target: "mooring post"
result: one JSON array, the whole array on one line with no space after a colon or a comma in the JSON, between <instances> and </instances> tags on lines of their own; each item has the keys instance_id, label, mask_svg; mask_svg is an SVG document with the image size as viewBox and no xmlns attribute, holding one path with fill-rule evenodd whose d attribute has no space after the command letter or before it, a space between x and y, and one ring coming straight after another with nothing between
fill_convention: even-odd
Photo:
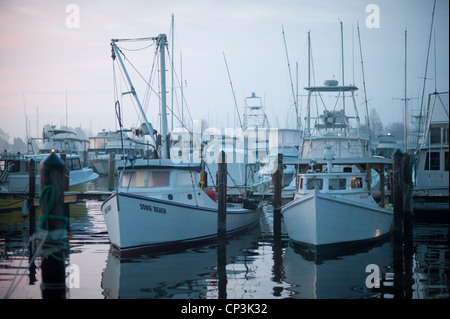
<instances>
[{"instance_id":1,"label":"mooring post","mask_svg":"<svg viewBox=\"0 0 450 319\"><path fill-rule=\"evenodd\" d=\"M404 234L403 241L404 239L404 278L403 282L404 288L404 294L405 298L412 299L413 290L412 287L414 283L413 274L414 254L413 231L414 214L413 211L413 192L412 169L414 161L414 155L410 154L405 154L404 161L403 179L404 185L404 218L403 222Z\"/></svg>"},{"instance_id":2,"label":"mooring post","mask_svg":"<svg viewBox=\"0 0 450 319\"><path fill-rule=\"evenodd\" d=\"M64 214L64 178L65 166L62 160L56 154L52 153L41 164L40 169L41 187L40 204L41 226L43 230L48 232L41 250L41 263L42 281L41 288L43 299L65 299L66 295L65 274L66 240L66 224L67 218Z\"/></svg>"},{"instance_id":3,"label":"mooring post","mask_svg":"<svg viewBox=\"0 0 450 319\"><path fill-rule=\"evenodd\" d=\"M403 228L404 203L403 196L403 174L404 154L398 149L393 155L393 180L391 192L392 192L394 213L394 232L402 232Z\"/></svg>"},{"instance_id":4,"label":"mooring post","mask_svg":"<svg viewBox=\"0 0 450 319\"><path fill-rule=\"evenodd\" d=\"M61 152L60 157L63 162L65 166L64 171L64 192L69 191L70 183L70 171L68 168L67 161L67 157L66 153L62 153ZM64 216L67 217L68 222L70 219L70 204L68 203L64 203ZM69 230L69 223L67 223L67 230Z\"/></svg>"},{"instance_id":5,"label":"mooring post","mask_svg":"<svg viewBox=\"0 0 450 319\"><path fill-rule=\"evenodd\" d=\"M275 241L281 241L281 201L282 203L281 197L282 189L283 167L283 154L279 153L277 157L276 170L272 173L273 187L273 214L274 219L273 224L273 233Z\"/></svg>"},{"instance_id":6,"label":"mooring post","mask_svg":"<svg viewBox=\"0 0 450 319\"><path fill-rule=\"evenodd\" d=\"M403 188L404 194L404 230L406 231L412 226L413 218L413 195L412 197L413 192L412 169L414 161L413 155L409 154L405 154L404 157L403 176L404 190Z\"/></svg>"},{"instance_id":7,"label":"mooring post","mask_svg":"<svg viewBox=\"0 0 450 319\"><path fill-rule=\"evenodd\" d=\"M29 191L27 203L28 208L29 212L29 235L30 237L35 233L36 229L36 223L35 206L34 201L36 193L35 187L36 181L36 165L34 159L29 160Z\"/></svg>"},{"instance_id":8,"label":"mooring post","mask_svg":"<svg viewBox=\"0 0 450 319\"><path fill-rule=\"evenodd\" d=\"M108 190L111 191L114 189L114 185L115 169L115 153L111 153L109 154L108 167Z\"/></svg>"},{"instance_id":9,"label":"mooring post","mask_svg":"<svg viewBox=\"0 0 450 319\"><path fill-rule=\"evenodd\" d=\"M394 298L404 298L403 279L403 270L404 272L403 257L403 211L404 207L403 196L403 174L404 154L398 149L393 155L393 173L392 186L391 190L392 194L394 211L393 245L394 269Z\"/></svg>"},{"instance_id":10,"label":"mooring post","mask_svg":"<svg viewBox=\"0 0 450 319\"><path fill-rule=\"evenodd\" d=\"M226 266L226 209L227 187L227 170L226 155L224 151L222 151L218 159L217 184L218 217L217 224L217 259L218 265L217 267L219 283L219 299L226 299L226 287L227 283Z\"/></svg>"},{"instance_id":11,"label":"mooring post","mask_svg":"<svg viewBox=\"0 0 450 319\"><path fill-rule=\"evenodd\" d=\"M36 210L34 201L36 193L35 187L36 181L36 165L34 159L29 160L29 192L27 201L27 205L29 214L29 232L30 240L36 231ZM29 246L29 278L30 284L34 284L36 281L36 267L34 259L35 251L34 246L32 241L30 241Z\"/></svg>"},{"instance_id":12,"label":"mooring post","mask_svg":"<svg viewBox=\"0 0 450 319\"><path fill-rule=\"evenodd\" d=\"M218 215L218 241L226 241L226 208L227 186L227 169L226 156L223 150L219 156L217 176L217 187Z\"/></svg>"}]
</instances>

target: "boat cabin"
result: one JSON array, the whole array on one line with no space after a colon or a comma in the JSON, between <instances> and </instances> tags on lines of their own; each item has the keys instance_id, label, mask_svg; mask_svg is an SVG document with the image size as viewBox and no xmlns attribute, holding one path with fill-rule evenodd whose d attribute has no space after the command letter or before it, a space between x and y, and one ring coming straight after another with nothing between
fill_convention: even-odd
<instances>
[{"instance_id":1,"label":"boat cabin","mask_svg":"<svg viewBox=\"0 0 450 319\"><path fill-rule=\"evenodd\" d=\"M128 169L122 175L120 186L122 188L157 188L170 187L191 186L194 184L198 183L197 172L193 172L188 170L176 169L165 169L151 170L148 168L138 168Z\"/></svg>"},{"instance_id":2,"label":"boat cabin","mask_svg":"<svg viewBox=\"0 0 450 319\"><path fill-rule=\"evenodd\" d=\"M365 179L366 175L362 173L358 174L352 173L339 173L335 174L323 173L316 173L312 174L299 174L297 183L298 187L297 192L301 194L306 194L312 192L315 188L321 192L333 192L337 193L348 192L363 192L367 191L367 187Z\"/></svg>"},{"instance_id":3,"label":"boat cabin","mask_svg":"<svg viewBox=\"0 0 450 319\"><path fill-rule=\"evenodd\" d=\"M128 165L124 167L119 167L119 171L121 172L118 191L120 193L132 193L141 196L149 196L153 198L181 203L188 205L202 206L214 208L218 206L213 199L199 187L199 178L200 166L192 166L184 164L165 164L167 160L152 159L148 160L136 160L142 163L150 162L154 164ZM163 164L158 164L159 160Z\"/></svg>"},{"instance_id":4,"label":"boat cabin","mask_svg":"<svg viewBox=\"0 0 450 319\"><path fill-rule=\"evenodd\" d=\"M199 181L199 173L201 169L200 165L179 164L175 163L170 160L158 159L137 159L131 164L129 162L124 166L119 166L118 169L120 173L119 188L125 191L131 188L135 188L137 192L157 188L177 188L189 186L192 190L193 185L197 186Z\"/></svg>"}]
</instances>

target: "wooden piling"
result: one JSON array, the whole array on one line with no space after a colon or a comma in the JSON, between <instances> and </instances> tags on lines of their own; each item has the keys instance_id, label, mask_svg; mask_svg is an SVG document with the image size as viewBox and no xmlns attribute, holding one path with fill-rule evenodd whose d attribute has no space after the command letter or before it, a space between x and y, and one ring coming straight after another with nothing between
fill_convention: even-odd
<instances>
[{"instance_id":1,"label":"wooden piling","mask_svg":"<svg viewBox=\"0 0 450 319\"><path fill-rule=\"evenodd\" d=\"M218 241L225 241L226 233L226 208L227 186L227 169L226 156L223 150L219 156L217 176L217 190L218 212Z\"/></svg>"},{"instance_id":2,"label":"wooden piling","mask_svg":"<svg viewBox=\"0 0 450 319\"><path fill-rule=\"evenodd\" d=\"M412 222L413 218L413 189L412 172L412 168L414 164L414 155L409 154L405 154L404 157L403 173L404 193L404 225L409 227Z\"/></svg>"},{"instance_id":3,"label":"wooden piling","mask_svg":"<svg viewBox=\"0 0 450 319\"><path fill-rule=\"evenodd\" d=\"M109 154L108 167L108 190L110 191L114 190L115 186L114 187L115 168L115 153L111 153Z\"/></svg>"},{"instance_id":4,"label":"wooden piling","mask_svg":"<svg viewBox=\"0 0 450 319\"><path fill-rule=\"evenodd\" d=\"M65 153L61 153L60 156L61 160L63 161L65 166L64 171L64 192L69 191L70 185L70 170L68 169L67 162L67 156ZM70 218L70 205L69 203L65 203L64 206L64 216L67 217L67 220L71 219ZM67 230L69 230L69 223L67 223Z\"/></svg>"},{"instance_id":5,"label":"wooden piling","mask_svg":"<svg viewBox=\"0 0 450 319\"><path fill-rule=\"evenodd\" d=\"M227 294L226 291L227 280L226 269L226 209L227 187L227 169L226 156L224 151L222 151L218 159L217 184L218 219L217 222L217 259L218 285L219 299L226 299Z\"/></svg>"},{"instance_id":6,"label":"wooden piling","mask_svg":"<svg viewBox=\"0 0 450 319\"><path fill-rule=\"evenodd\" d=\"M62 160L52 152L41 164L40 170L41 182L40 212L42 229L48 232L41 250L41 263L42 281L41 288L43 299L65 299L66 294L65 275L66 237L66 223L67 219L64 215L64 176L65 166Z\"/></svg>"},{"instance_id":7,"label":"wooden piling","mask_svg":"<svg viewBox=\"0 0 450 319\"><path fill-rule=\"evenodd\" d=\"M273 233L275 241L281 241L281 206L282 200L281 196L282 190L283 166L283 154L278 154L277 159L277 168L272 175L273 185L273 218L274 216L273 223Z\"/></svg>"},{"instance_id":8,"label":"wooden piling","mask_svg":"<svg viewBox=\"0 0 450 319\"><path fill-rule=\"evenodd\" d=\"M393 155L393 179L391 193L392 191L394 214L394 232L402 232L403 224L403 217L404 213L403 211L404 207L403 192L403 172L404 154L398 149Z\"/></svg>"},{"instance_id":9,"label":"wooden piling","mask_svg":"<svg viewBox=\"0 0 450 319\"><path fill-rule=\"evenodd\" d=\"M29 213L29 233L30 239L35 234L36 230L36 208L34 204L35 197L36 193L35 187L36 183L36 165L34 159L31 159L29 163L29 192L27 201L27 205ZM35 253L35 249L34 245L32 241L30 241L29 246L29 280L30 284L34 284L36 281L36 266L34 258Z\"/></svg>"},{"instance_id":10,"label":"wooden piling","mask_svg":"<svg viewBox=\"0 0 450 319\"><path fill-rule=\"evenodd\" d=\"M404 161L403 172L404 194L404 208L403 231L403 245L404 249L403 253L404 263L404 276L403 283L404 297L411 300L413 293L413 289L412 287L414 283L413 274L414 256L415 250L413 240L413 225L414 221L413 204L413 197L412 195L413 191L412 170L414 163L414 155L410 154L405 154Z\"/></svg>"},{"instance_id":11,"label":"wooden piling","mask_svg":"<svg viewBox=\"0 0 450 319\"><path fill-rule=\"evenodd\" d=\"M403 246L403 211L404 207L403 198L403 172L404 154L398 149L393 155L393 175L391 189L394 211L393 243L394 271L394 298L399 299L404 298L403 281L404 264L403 253L404 253Z\"/></svg>"},{"instance_id":12,"label":"wooden piling","mask_svg":"<svg viewBox=\"0 0 450 319\"><path fill-rule=\"evenodd\" d=\"M36 181L36 165L34 159L31 159L29 163L29 191L27 205L29 213L29 235L30 237L35 233L36 229L36 218L34 201L36 193L35 187Z\"/></svg>"}]
</instances>

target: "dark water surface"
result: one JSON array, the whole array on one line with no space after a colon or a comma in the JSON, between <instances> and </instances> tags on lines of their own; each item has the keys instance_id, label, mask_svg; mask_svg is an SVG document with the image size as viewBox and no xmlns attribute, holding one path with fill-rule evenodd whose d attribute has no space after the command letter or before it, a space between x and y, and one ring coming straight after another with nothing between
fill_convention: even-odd
<instances>
[{"instance_id":1,"label":"dark water surface","mask_svg":"<svg viewBox=\"0 0 450 319\"><path fill-rule=\"evenodd\" d=\"M101 201L90 200L71 205L70 229L68 235L70 253L66 263L71 272L67 297L73 299L133 298L174 299L215 299L219 297L230 299L275 299L288 298L311 299L341 299L394 298L395 291L393 247L391 239L354 251L350 251L315 261L283 240L281 247L271 242L272 214L270 206L266 206L260 225L244 235L228 241L226 264L218 267L216 246L194 248L186 251L142 256L119 260L111 251L106 227L100 209ZM413 253L409 261L404 263L404 292L408 299L449 299L449 224L416 222L413 228ZM42 282L39 256L31 264L37 267L29 267L29 231L28 218L24 219L19 211L0 213L0 297L6 299L42 299L40 286ZM373 283L374 267L379 271L379 287L368 287ZM226 272L225 280L220 274L220 268Z\"/></svg>"}]
</instances>

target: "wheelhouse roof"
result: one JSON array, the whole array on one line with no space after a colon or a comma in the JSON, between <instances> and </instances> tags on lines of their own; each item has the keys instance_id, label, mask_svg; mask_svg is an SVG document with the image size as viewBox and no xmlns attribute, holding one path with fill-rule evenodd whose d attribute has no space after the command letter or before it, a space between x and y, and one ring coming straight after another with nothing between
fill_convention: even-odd
<instances>
[{"instance_id":1,"label":"wheelhouse roof","mask_svg":"<svg viewBox=\"0 0 450 319\"><path fill-rule=\"evenodd\" d=\"M200 163L176 163L169 159L138 159L132 163L127 162L125 166L119 165L118 169L133 170L174 170L172 169L181 170L187 170L201 172L201 167Z\"/></svg>"}]
</instances>

